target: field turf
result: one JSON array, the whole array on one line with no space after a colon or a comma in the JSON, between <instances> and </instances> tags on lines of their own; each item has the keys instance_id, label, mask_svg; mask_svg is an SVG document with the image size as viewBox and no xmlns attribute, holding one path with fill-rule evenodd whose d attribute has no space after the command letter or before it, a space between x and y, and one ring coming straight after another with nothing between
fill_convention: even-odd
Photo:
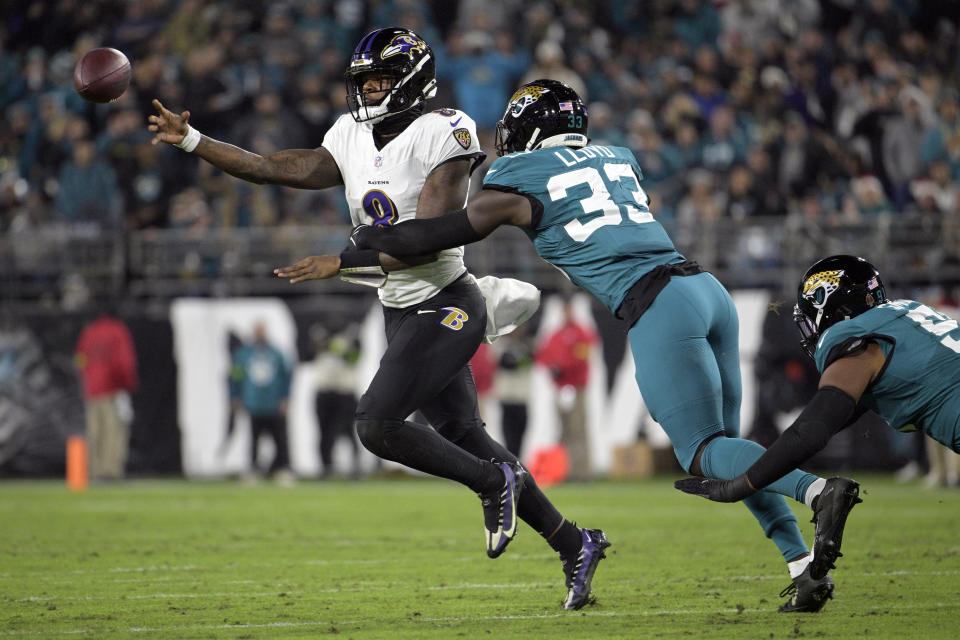
<instances>
[{"instance_id":1,"label":"field turf","mask_svg":"<svg viewBox=\"0 0 960 640\"><path fill-rule=\"evenodd\" d=\"M0 638L388 638L711 638L960 638L960 490L928 490L877 476L861 476L864 502L852 511L835 579L836 595L819 614L779 614L779 591L789 583L784 563L743 506L715 504L674 491L671 477L635 483L600 482L551 488L548 493L563 512L585 525L605 528L613 544L594 581L597 603L579 612L564 612L559 605L565 593L559 560L532 530L524 526L506 554L495 561L484 556L480 502L468 491L450 482L423 478L299 483L296 487L154 480L95 486L81 494L69 494L59 481L8 481L0 484ZM809 509L794 504L807 539L812 539Z\"/></svg>"}]
</instances>

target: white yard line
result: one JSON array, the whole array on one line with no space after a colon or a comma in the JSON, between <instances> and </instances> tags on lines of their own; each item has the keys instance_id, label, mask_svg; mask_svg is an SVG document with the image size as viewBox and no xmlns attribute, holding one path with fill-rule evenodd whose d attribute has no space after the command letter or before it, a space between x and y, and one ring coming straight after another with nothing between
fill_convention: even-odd
<instances>
[{"instance_id":1,"label":"white yard line","mask_svg":"<svg viewBox=\"0 0 960 640\"><path fill-rule=\"evenodd\" d=\"M49 595L1 599L10 602L34 602L173 599L267 597L277 597L280 593L299 596L308 596L312 594L330 594L393 590L398 581L354 581L353 586L310 589L292 589L282 583L271 590L133 594L113 595L85 595L81 596ZM473 583L467 582L426 586L425 589L433 591L524 589L554 589L560 584L559 580L548 582L502 583ZM869 572L844 572L845 577L912 576L951 576L960 575L960 570L922 572L911 571ZM604 584L609 587L645 583L672 583L688 581L701 581L701 578L667 578L661 579L637 578L622 580L605 580ZM785 578L781 575L753 575L723 578L727 580L741 580L745 582L778 580L782 582ZM224 581L224 584L250 583L257 584L253 581Z\"/></svg>"},{"instance_id":2,"label":"white yard line","mask_svg":"<svg viewBox=\"0 0 960 640\"><path fill-rule=\"evenodd\" d=\"M19 580L26 576L40 576L46 574L52 574L57 577L62 577L65 573L75 575L109 573L137 573L158 572L213 571L225 569L227 565L212 565L208 566L190 565L174 566L153 565L141 567L121 567L90 569L78 569L65 572L56 568L18 572L0 572L0 580ZM261 568L284 567L295 565L300 566L361 565L395 564L407 561L403 558L396 556L377 558L339 559L328 560L322 559L282 563L267 563L243 564L243 568ZM525 561L549 559L556 559L556 554L542 553L544 554L516 554L511 557L511 561ZM446 562L475 562L481 556L475 555L448 558ZM236 569L232 566L231 571Z\"/></svg>"},{"instance_id":3,"label":"white yard line","mask_svg":"<svg viewBox=\"0 0 960 640\"><path fill-rule=\"evenodd\" d=\"M396 619L394 623L406 621L416 625L427 623L483 622L487 621L553 619L569 616L607 618L643 618L665 616L680 616L720 614L771 613L770 608L689 608L681 609L620 612L616 611L592 612L582 610L576 613L562 612L542 614L479 616L423 617L408 619ZM382 619L367 618L348 620L322 620L295 622L283 622L147 627L132 627L107 631L133 634L140 633L154 633L175 634L194 631L287 628L364 625L383 623ZM905 604L868 607L846 607L836 604L831 605L831 611L857 611L861 616L864 612L921 611L955 608L956 602L929 602L921 604ZM78 629L40 631L27 630L11 631L0 631L0 637L25 636L46 636L93 634L93 630Z\"/></svg>"}]
</instances>

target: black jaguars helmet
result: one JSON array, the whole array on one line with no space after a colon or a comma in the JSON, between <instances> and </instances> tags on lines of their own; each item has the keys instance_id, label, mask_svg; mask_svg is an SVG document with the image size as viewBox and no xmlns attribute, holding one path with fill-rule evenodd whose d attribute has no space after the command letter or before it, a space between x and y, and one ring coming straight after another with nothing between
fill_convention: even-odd
<instances>
[{"instance_id":1,"label":"black jaguars helmet","mask_svg":"<svg viewBox=\"0 0 960 640\"><path fill-rule=\"evenodd\" d=\"M861 258L848 255L835 255L816 262L805 273L798 288L797 303L794 308L794 319L802 335L801 345L812 357L816 349L816 343L822 333L838 322L857 316L874 307L887 301L884 287L877 270L872 264Z\"/></svg>"},{"instance_id":2,"label":"black jaguars helmet","mask_svg":"<svg viewBox=\"0 0 960 640\"><path fill-rule=\"evenodd\" d=\"M435 61L433 52L429 45L411 30L397 27L373 30L361 39L353 53L345 77L348 108L356 121L376 123L391 115L403 112L436 94ZM377 84L386 90L386 95L373 102L365 97L364 84L371 79L380 80Z\"/></svg>"},{"instance_id":3,"label":"black jaguars helmet","mask_svg":"<svg viewBox=\"0 0 960 640\"><path fill-rule=\"evenodd\" d=\"M556 80L540 79L528 83L519 88L510 99L503 117L497 124L495 146L498 156L520 151L528 151L540 148L563 145L577 147L584 147L588 141L587 135L588 125L587 109L578 94L569 86Z\"/></svg>"}]
</instances>

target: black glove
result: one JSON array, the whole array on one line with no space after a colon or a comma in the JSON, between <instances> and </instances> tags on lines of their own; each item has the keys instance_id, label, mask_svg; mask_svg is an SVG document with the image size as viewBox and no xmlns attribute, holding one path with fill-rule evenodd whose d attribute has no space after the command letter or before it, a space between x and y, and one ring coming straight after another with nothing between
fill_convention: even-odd
<instances>
[{"instance_id":1,"label":"black glove","mask_svg":"<svg viewBox=\"0 0 960 640\"><path fill-rule=\"evenodd\" d=\"M703 497L716 502L737 502L752 495L756 492L750 485L744 473L734 479L728 480L694 477L686 478L675 482L675 488L686 493Z\"/></svg>"},{"instance_id":2,"label":"black glove","mask_svg":"<svg viewBox=\"0 0 960 640\"><path fill-rule=\"evenodd\" d=\"M367 234L373 231L373 227L370 225L362 224L354 227L349 238L353 248L360 250L370 248L366 243Z\"/></svg>"}]
</instances>

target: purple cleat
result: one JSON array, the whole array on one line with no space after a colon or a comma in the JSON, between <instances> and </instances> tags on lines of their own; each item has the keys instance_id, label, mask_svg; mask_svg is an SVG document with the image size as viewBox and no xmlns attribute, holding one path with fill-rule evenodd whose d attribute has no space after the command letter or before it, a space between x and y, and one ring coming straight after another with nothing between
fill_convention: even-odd
<instances>
[{"instance_id":1,"label":"purple cleat","mask_svg":"<svg viewBox=\"0 0 960 640\"><path fill-rule=\"evenodd\" d=\"M582 546L575 561L569 560L563 560L568 593L562 607L567 610L578 610L592 601L591 594L591 582L600 560L605 558L605 549L611 546L604 532L598 529L581 529Z\"/></svg>"},{"instance_id":2,"label":"purple cleat","mask_svg":"<svg viewBox=\"0 0 960 640\"><path fill-rule=\"evenodd\" d=\"M488 558L496 558L503 553L511 540L515 537L517 530L517 504L519 496L523 489L526 472L520 464L511 462L501 462L496 464L504 474L505 480L503 487L498 494L481 494L484 515L487 551Z\"/></svg>"}]
</instances>

